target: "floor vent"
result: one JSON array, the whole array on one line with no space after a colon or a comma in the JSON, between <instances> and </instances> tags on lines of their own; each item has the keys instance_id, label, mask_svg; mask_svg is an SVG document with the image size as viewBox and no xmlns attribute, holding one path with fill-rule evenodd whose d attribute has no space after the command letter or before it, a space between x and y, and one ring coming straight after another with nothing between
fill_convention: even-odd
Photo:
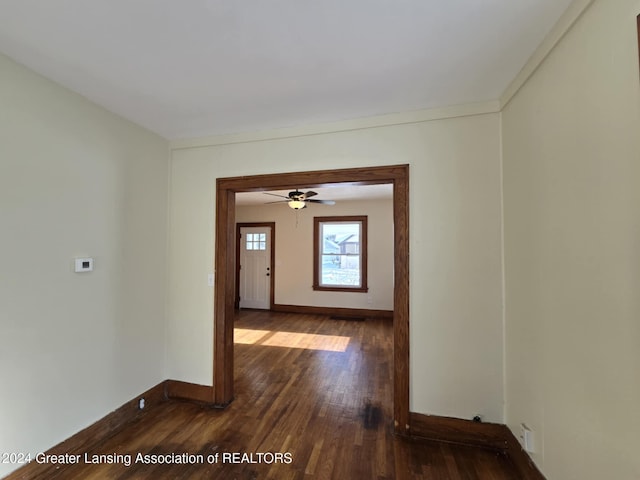
<instances>
[{"instance_id":1,"label":"floor vent","mask_svg":"<svg viewBox=\"0 0 640 480\"><path fill-rule=\"evenodd\" d=\"M360 321L364 321L365 319L365 317L345 316L331 316L330 319L335 320L341 320Z\"/></svg>"}]
</instances>

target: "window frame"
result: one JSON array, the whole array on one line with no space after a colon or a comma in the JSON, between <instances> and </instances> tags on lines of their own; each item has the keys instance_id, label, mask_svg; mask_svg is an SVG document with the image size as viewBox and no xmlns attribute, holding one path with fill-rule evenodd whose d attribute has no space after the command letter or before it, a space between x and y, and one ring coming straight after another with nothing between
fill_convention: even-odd
<instances>
[{"instance_id":1,"label":"window frame","mask_svg":"<svg viewBox=\"0 0 640 480\"><path fill-rule=\"evenodd\" d=\"M368 292L368 252L367 235L368 227L366 214L361 216L332 216L314 217L313 238L313 291L350 292L364 293ZM322 254L320 242L320 234L321 224L326 223L356 223L360 221L360 242L359 240L360 271L361 279L360 286L333 285L329 286L321 284L321 263L320 258Z\"/></svg>"}]
</instances>

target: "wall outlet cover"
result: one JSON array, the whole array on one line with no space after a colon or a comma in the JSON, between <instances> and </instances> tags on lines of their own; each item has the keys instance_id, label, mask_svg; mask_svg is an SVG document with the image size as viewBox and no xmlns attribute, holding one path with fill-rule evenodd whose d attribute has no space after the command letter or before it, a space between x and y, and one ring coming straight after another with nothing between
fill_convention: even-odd
<instances>
[{"instance_id":1,"label":"wall outlet cover","mask_svg":"<svg viewBox=\"0 0 640 480\"><path fill-rule=\"evenodd\" d=\"M534 438L534 432L524 423L520 425L520 439L523 449L527 452L531 453L535 453Z\"/></svg>"}]
</instances>

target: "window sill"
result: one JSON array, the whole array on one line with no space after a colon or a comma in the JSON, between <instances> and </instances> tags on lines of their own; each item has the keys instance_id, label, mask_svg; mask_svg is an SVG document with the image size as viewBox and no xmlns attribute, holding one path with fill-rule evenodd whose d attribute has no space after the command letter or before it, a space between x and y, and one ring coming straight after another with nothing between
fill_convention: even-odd
<instances>
[{"instance_id":1,"label":"window sill","mask_svg":"<svg viewBox=\"0 0 640 480\"><path fill-rule=\"evenodd\" d=\"M368 287L352 287L330 286L325 286L313 285L313 291L322 291L343 292L347 292L364 293L368 292Z\"/></svg>"}]
</instances>

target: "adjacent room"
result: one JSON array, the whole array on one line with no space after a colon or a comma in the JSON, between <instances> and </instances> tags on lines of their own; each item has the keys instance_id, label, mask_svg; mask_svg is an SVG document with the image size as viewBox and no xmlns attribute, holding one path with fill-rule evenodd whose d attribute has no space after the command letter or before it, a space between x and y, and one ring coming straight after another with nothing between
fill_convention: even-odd
<instances>
[{"instance_id":1,"label":"adjacent room","mask_svg":"<svg viewBox=\"0 0 640 480\"><path fill-rule=\"evenodd\" d=\"M238 274L236 275L240 290L247 289L252 295L243 295L238 307L276 309L281 310L288 306L352 308L358 310L377 310L376 314L393 317L393 260L394 250L393 185L389 184L322 187L300 192L305 195L311 194L298 210L290 206L289 194L298 191L296 187L277 191L236 193L236 223L249 234L254 225L263 225L265 235L269 233L269 242L263 245L264 250L250 250L254 255L259 255L258 271L247 271L258 260L243 262L237 259ZM313 243L318 238L314 229L315 220L333 216L326 221L338 228L341 222L344 228L359 228L355 232L349 229L346 233L329 231L325 237L333 235L333 240L327 238L323 251L317 251L323 260L314 264L314 255L319 247ZM321 278L315 278L314 265L321 267L325 265L325 277L335 271L335 275L354 273L355 278L327 279L323 289ZM262 287L248 288L247 277L271 281L261 283ZM346 262L348 247L356 265L344 265L342 269L334 268ZM269 259L262 259L261 251L269 254L272 241L274 252L273 262ZM246 253L247 242L239 241L240 252ZM274 301L269 302L272 280ZM360 241L363 231L366 235L364 244ZM323 272L318 270L317 275L322 276Z\"/></svg>"},{"instance_id":2,"label":"adjacent room","mask_svg":"<svg viewBox=\"0 0 640 480\"><path fill-rule=\"evenodd\" d=\"M640 296L640 0L351 1L297 2L171 2L3 0L0 9L0 479L203 478L463 479L634 480L640 479Z\"/></svg>"}]
</instances>

